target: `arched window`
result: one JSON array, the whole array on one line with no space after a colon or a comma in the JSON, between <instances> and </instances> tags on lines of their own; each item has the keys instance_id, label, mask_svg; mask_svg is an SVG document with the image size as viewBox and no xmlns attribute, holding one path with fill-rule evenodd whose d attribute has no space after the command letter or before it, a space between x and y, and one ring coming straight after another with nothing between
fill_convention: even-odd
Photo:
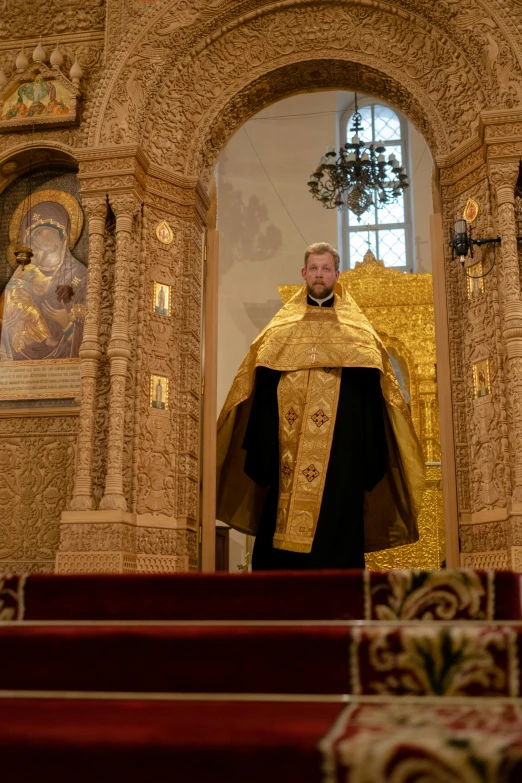
<instances>
[{"instance_id":1,"label":"arched window","mask_svg":"<svg viewBox=\"0 0 522 783\"><path fill-rule=\"evenodd\" d=\"M364 130L358 134L364 142L382 142L386 149L386 159L393 153L400 163L405 166L410 186L399 200L379 208L375 205L379 203L377 193L374 198L374 204L361 218L359 223L356 215L348 210L341 214L344 263L344 268L353 268L358 261L362 261L365 253L370 248L376 257L383 260L386 266L405 271L412 271L412 241L411 230L412 216L411 173L409 169L408 128L407 120L391 108L385 105L376 103L366 103L359 108ZM347 141L352 141L353 108L344 115L341 138Z\"/></svg>"}]
</instances>

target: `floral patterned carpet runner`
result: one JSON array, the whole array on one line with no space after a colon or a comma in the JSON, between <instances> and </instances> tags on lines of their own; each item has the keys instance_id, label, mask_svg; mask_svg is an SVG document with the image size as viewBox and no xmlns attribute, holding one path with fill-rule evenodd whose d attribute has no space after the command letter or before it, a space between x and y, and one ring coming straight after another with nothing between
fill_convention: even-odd
<instances>
[{"instance_id":1,"label":"floral patterned carpet runner","mask_svg":"<svg viewBox=\"0 0 522 783\"><path fill-rule=\"evenodd\" d=\"M408 570L395 570L381 573L367 571L363 572L365 591L365 619L370 620L462 620L495 620L495 571L452 570L432 571Z\"/></svg>"},{"instance_id":2,"label":"floral patterned carpet runner","mask_svg":"<svg viewBox=\"0 0 522 783\"><path fill-rule=\"evenodd\" d=\"M323 783L516 783L522 779L522 707L515 705L485 705L481 702L458 705L406 704L398 700L393 703L350 705L342 714L331 731L320 743L323 759Z\"/></svg>"},{"instance_id":3,"label":"floral patterned carpet runner","mask_svg":"<svg viewBox=\"0 0 522 783\"><path fill-rule=\"evenodd\" d=\"M5 621L9 621L22 620L24 616L24 588L26 577L22 576L15 576L7 577L0 574L0 622Z\"/></svg>"},{"instance_id":4,"label":"floral patterned carpet runner","mask_svg":"<svg viewBox=\"0 0 522 783\"><path fill-rule=\"evenodd\" d=\"M421 624L391 628L374 626L352 629L352 693L367 695L485 696L520 696L519 671L519 646L522 635L522 627L457 624Z\"/></svg>"}]
</instances>

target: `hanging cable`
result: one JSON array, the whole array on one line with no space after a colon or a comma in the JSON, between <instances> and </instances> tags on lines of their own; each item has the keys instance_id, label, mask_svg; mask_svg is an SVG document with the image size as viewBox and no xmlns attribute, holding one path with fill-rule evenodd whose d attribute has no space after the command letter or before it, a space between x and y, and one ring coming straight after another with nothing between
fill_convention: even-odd
<instances>
[{"instance_id":1,"label":"hanging cable","mask_svg":"<svg viewBox=\"0 0 522 783\"><path fill-rule=\"evenodd\" d=\"M278 191L268 173L245 127L243 129L260 165L271 185L276 195L288 216L303 240L307 248L309 244L290 213Z\"/></svg>"}]
</instances>

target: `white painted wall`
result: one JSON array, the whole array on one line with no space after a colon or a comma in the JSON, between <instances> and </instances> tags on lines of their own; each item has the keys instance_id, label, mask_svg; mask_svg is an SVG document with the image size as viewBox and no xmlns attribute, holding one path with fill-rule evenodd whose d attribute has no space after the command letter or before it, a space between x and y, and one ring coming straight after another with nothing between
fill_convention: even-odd
<instances>
[{"instance_id":1,"label":"white painted wall","mask_svg":"<svg viewBox=\"0 0 522 783\"><path fill-rule=\"evenodd\" d=\"M222 405L236 371L253 340L281 305L277 289L280 284L299 282L304 250L307 244L318 241L328 241L338 247L338 215L336 210L327 210L308 193L307 180L328 145L340 143L339 130L340 116L353 104L353 93L332 91L303 94L280 101L255 116L238 131L222 152L216 170L217 192L217 226L220 236L218 323L218 410ZM430 271L429 218L431 211L431 155L423 139L410 124L411 169L409 173L414 195L413 207L416 271ZM245 557L245 536L231 530L230 549L230 568L234 572Z\"/></svg>"},{"instance_id":2,"label":"white painted wall","mask_svg":"<svg viewBox=\"0 0 522 783\"><path fill-rule=\"evenodd\" d=\"M432 187L432 176L433 160L429 149L421 134L409 123L411 170L410 179L413 195L413 242L414 272L420 273L425 272L431 272L431 252L429 223L431 214L433 214Z\"/></svg>"}]
</instances>

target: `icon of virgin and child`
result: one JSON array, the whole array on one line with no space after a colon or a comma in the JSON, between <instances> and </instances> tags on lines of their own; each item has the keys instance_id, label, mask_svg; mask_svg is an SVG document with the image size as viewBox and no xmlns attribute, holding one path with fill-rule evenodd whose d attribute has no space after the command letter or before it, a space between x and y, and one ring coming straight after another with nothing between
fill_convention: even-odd
<instances>
[{"instance_id":1,"label":"icon of virgin and child","mask_svg":"<svg viewBox=\"0 0 522 783\"><path fill-rule=\"evenodd\" d=\"M10 223L8 261L16 268L0 298L0 361L65 359L78 357L83 334L87 283L87 269L71 252L81 233L83 222L83 213L79 203L73 196L62 191L38 191L18 206ZM30 263L25 266L16 266L14 247L17 240L32 249L33 255Z\"/></svg>"}]
</instances>

